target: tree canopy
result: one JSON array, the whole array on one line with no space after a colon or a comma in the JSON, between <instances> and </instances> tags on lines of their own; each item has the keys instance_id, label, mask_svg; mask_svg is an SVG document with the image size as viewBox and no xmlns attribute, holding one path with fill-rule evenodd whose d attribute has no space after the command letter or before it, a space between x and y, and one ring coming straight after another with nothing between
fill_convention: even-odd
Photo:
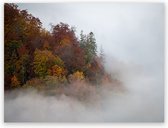
<instances>
[{"instance_id":1,"label":"tree canopy","mask_svg":"<svg viewBox=\"0 0 168 128\"><path fill-rule=\"evenodd\" d=\"M5 89L11 89L14 87L22 87L24 84L34 82L41 81L36 79L42 79L43 83L47 79L58 81L71 81L76 79L83 80L85 79L87 82L94 83L98 84L103 78L103 76L105 73L103 66L101 62L101 56L97 55L97 46L95 36L93 32L86 34L82 31L79 38L76 36L74 27L72 27L65 23L60 22L59 24L53 25L51 27L51 33L43 28L40 19L35 17L26 10L19 10L16 4L4 4L4 31L5 63Z\"/></svg>"}]
</instances>

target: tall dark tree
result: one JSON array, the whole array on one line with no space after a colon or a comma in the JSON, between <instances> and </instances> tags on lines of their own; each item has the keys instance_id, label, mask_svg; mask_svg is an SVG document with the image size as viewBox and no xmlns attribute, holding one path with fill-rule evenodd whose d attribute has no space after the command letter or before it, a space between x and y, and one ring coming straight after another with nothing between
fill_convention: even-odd
<instances>
[{"instance_id":1,"label":"tall dark tree","mask_svg":"<svg viewBox=\"0 0 168 128\"><path fill-rule=\"evenodd\" d=\"M83 50L84 49L85 56L86 64L90 64L93 60L97 53L97 47L95 38L93 32L91 32L87 35L84 35L83 32L83 30L80 35L81 36L80 39L80 46Z\"/></svg>"}]
</instances>

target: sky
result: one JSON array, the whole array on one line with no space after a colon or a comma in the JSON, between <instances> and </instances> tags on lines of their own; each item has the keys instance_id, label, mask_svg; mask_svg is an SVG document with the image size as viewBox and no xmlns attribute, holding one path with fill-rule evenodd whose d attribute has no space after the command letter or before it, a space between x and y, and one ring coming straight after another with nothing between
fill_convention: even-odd
<instances>
[{"instance_id":1,"label":"sky","mask_svg":"<svg viewBox=\"0 0 168 128\"><path fill-rule=\"evenodd\" d=\"M76 34L79 36L82 29L86 34L91 31L95 34L96 42L98 46L98 50L99 52L101 45L107 58L106 63L111 66L111 58L115 58L119 61L123 62L130 65L135 65L139 68L143 70L147 73L154 76L163 83L164 75L164 56L165 22L164 18L165 14L165 8L163 3L133 3L129 2L125 3L105 2L87 2L81 2L75 3L60 3L30 4L32 3L26 4L22 3L18 4L20 9L26 9L32 14L40 19L45 29L50 30L50 24L57 24L63 22L76 27Z\"/></svg>"},{"instance_id":2,"label":"sky","mask_svg":"<svg viewBox=\"0 0 168 128\"><path fill-rule=\"evenodd\" d=\"M151 70L156 70L155 66L163 67L164 55L164 4L154 3L107 3L82 3L67 3L31 4L32 3L26 4L22 3L18 4L20 9L27 9L29 13L30 13L37 17L42 21L43 27L49 30L51 29L50 24L57 24L61 22L67 23L71 26L75 26L77 31L78 37L82 29L86 33L92 31L95 35L98 47L98 51L100 50L100 46L102 46L104 50L105 54L113 56L122 61L129 62L136 64L141 65L147 69Z\"/></svg>"}]
</instances>

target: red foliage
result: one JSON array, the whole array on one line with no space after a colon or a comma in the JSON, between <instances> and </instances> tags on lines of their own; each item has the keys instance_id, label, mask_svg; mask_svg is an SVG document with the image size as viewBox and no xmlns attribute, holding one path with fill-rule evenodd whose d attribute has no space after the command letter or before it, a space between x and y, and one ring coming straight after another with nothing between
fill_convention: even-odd
<instances>
[{"instance_id":1,"label":"red foliage","mask_svg":"<svg viewBox=\"0 0 168 128\"><path fill-rule=\"evenodd\" d=\"M79 43L76 37L73 29L70 29L68 25L66 24L61 23L53 27L53 34L52 32L54 39L55 44L54 46L54 50L53 50L56 55L60 56L63 61L64 61L65 65L69 72L70 73L72 73L77 70L81 70L83 69L85 65L84 54L83 50L80 48Z\"/></svg>"}]
</instances>

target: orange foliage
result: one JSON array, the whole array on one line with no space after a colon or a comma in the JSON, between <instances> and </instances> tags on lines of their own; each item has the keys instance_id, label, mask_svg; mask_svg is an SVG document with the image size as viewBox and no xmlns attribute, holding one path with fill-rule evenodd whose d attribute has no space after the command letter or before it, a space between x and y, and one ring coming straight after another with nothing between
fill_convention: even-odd
<instances>
[{"instance_id":1,"label":"orange foliage","mask_svg":"<svg viewBox=\"0 0 168 128\"><path fill-rule=\"evenodd\" d=\"M69 75L69 79L71 82L75 81L79 81L84 80L84 76L83 72L77 71L73 73L74 74Z\"/></svg>"},{"instance_id":2,"label":"orange foliage","mask_svg":"<svg viewBox=\"0 0 168 128\"><path fill-rule=\"evenodd\" d=\"M48 41L44 41L43 48L45 50L49 50L50 48Z\"/></svg>"},{"instance_id":3,"label":"orange foliage","mask_svg":"<svg viewBox=\"0 0 168 128\"><path fill-rule=\"evenodd\" d=\"M48 70L49 74L50 75L60 77L65 75L65 69L57 65L55 65L51 67L52 68Z\"/></svg>"},{"instance_id":4,"label":"orange foliage","mask_svg":"<svg viewBox=\"0 0 168 128\"><path fill-rule=\"evenodd\" d=\"M11 78L11 87L15 87L13 88L18 87L20 86L20 83L15 75Z\"/></svg>"}]
</instances>

